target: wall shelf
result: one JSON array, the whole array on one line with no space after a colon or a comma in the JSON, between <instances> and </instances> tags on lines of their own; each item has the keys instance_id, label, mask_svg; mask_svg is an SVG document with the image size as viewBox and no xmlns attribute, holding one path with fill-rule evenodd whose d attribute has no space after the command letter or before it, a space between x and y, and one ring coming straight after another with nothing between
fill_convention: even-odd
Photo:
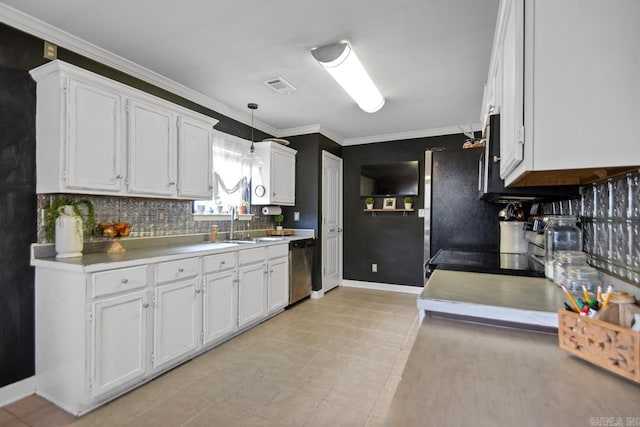
<instances>
[{"instance_id":1,"label":"wall shelf","mask_svg":"<svg viewBox=\"0 0 640 427\"><path fill-rule=\"evenodd\" d=\"M416 210L414 209L389 209L375 208L373 209L363 209L364 212L369 212L373 215L371 216L376 216L377 212L402 212L403 216L407 216L409 212L413 212Z\"/></svg>"}]
</instances>

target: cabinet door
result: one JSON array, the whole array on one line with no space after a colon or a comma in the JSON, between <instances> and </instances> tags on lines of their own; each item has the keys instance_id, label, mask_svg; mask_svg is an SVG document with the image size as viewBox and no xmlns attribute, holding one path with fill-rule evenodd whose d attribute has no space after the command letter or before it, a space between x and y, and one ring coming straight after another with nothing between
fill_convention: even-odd
<instances>
[{"instance_id":1,"label":"cabinet door","mask_svg":"<svg viewBox=\"0 0 640 427\"><path fill-rule=\"evenodd\" d=\"M227 272L210 275L205 277L203 289L203 322L204 344L205 346L219 339L231 334L237 330L237 323L238 291L236 286L237 280L236 271L232 270Z\"/></svg>"},{"instance_id":2,"label":"cabinet door","mask_svg":"<svg viewBox=\"0 0 640 427\"><path fill-rule=\"evenodd\" d=\"M271 158L271 203L286 205L295 205L295 156L291 154L272 149Z\"/></svg>"},{"instance_id":3,"label":"cabinet door","mask_svg":"<svg viewBox=\"0 0 640 427\"><path fill-rule=\"evenodd\" d=\"M92 334L91 367L91 396L96 397L115 390L122 385L130 381L143 376L146 371L147 308L148 304L145 290L109 299L101 300L92 304L93 321Z\"/></svg>"},{"instance_id":4,"label":"cabinet door","mask_svg":"<svg viewBox=\"0 0 640 427\"><path fill-rule=\"evenodd\" d=\"M505 179L523 159L524 129L523 125L524 89L524 73L523 69L524 61L524 14L523 1L508 0L505 4L505 19L502 29L501 45L502 55L502 78L500 140L500 178Z\"/></svg>"},{"instance_id":5,"label":"cabinet door","mask_svg":"<svg viewBox=\"0 0 640 427\"><path fill-rule=\"evenodd\" d=\"M153 365L154 369L164 366L195 350L198 344L199 327L198 323L197 296L200 292L197 283L197 278L166 285L155 288L154 303L155 318L154 325L154 344Z\"/></svg>"},{"instance_id":6,"label":"cabinet door","mask_svg":"<svg viewBox=\"0 0 640 427\"><path fill-rule=\"evenodd\" d=\"M269 261L268 266L269 275L268 280L268 310L270 314L287 306L289 301L289 279L288 258L284 257Z\"/></svg>"},{"instance_id":7,"label":"cabinet door","mask_svg":"<svg viewBox=\"0 0 640 427\"><path fill-rule=\"evenodd\" d=\"M70 79L67 88L67 130L66 169L64 173L67 187L76 188L119 192L121 188L122 177L121 170L121 164L123 141L123 134L121 125L122 109L121 97L117 94L101 88Z\"/></svg>"},{"instance_id":8,"label":"cabinet door","mask_svg":"<svg viewBox=\"0 0 640 427\"><path fill-rule=\"evenodd\" d=\"M179 174L178 187L178 196L205 199L212 199L212 145L213 129L212 124L181 116L179 123L179 159L178 170Z\"/></svg>"},{"instance_id":9,"label":"cabinet door","mask_svg":"<svg viewBox=\"0 0 640 427\"><path fill-rule=\"evenodd\" d=\"M242 267L239 270L238 317L238 321L239 329L250 323L265 317L267 313L267 304L266 269L264 264L253 264Z\"/></svg>"},{"instance_id":10,"label":"cabinet door","mask_svg":"<svg viewBox=\"0 0 640 427\"><path fill-rule=\"evenodd\" d=\"M177 152L176 139L175 116L171 112L153 104L140 102L132 99L128 105L129 174L128 188L130 192L151 195L176 196L176 156Z\"/></svg>"}]
</instances>

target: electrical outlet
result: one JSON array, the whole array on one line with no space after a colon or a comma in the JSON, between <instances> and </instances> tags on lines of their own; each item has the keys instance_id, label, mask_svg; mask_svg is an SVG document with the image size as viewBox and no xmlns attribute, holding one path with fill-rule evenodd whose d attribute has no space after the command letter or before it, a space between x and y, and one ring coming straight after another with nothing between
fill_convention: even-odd
<instances>
[{"instance_id":1,"label":"electrical outlet","mask_svg":"<svg viewBox=\"0 0 640 427\"><path fill-rule=\"evenodd\" d=\"M300 221L300 212L294 212L294 219L292 220L296 221Z\"/></svg>"},{"instance_id":2,"label":"electrical outlet","mask_svg":"<svg viewBox=\"0 0 640 427\"><path fill-rule=\"evenodd\" d=\"M157 209L156 214L156 220L159 221L164 221L165 217L165 209Z\"/></svg>"},{"instance_id":3,"label":"electrical outlet","mask_svg":"<svg viewBox=\"0 0 640 427\"><path fill-rule=\"evenodd\" d=\"M50 60L54 60L57 59L57 45L47 41L44 41L44 52L43 57Z\"/></svg>"},{"instance_id":4,"label":"electrical outlet","mask_svg":"<svg viewBox=\"0 0 640 427\"><path fill-rule=\"evenodd\" d=\"M378 271L378 265L375 263L374 262L371 266L371 268L372 272L377 273Z\"/></svg>"}]
</instances>

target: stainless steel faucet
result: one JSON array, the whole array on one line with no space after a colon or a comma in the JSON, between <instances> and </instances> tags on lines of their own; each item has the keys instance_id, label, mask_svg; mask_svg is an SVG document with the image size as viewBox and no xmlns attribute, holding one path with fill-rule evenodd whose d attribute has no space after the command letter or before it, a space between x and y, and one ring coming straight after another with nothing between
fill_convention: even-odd
<instances>
[{"instance_id":1,"label":"stainless steel faucet","mask_svg":"<svg viewBox=\"0 0 640 427\"><path fill-rule=\"evenodd\" d=\"M230 208L229 206L230 220L230 224L229 235L228 240L233 240L234 226L234 220L238 219L236 207L232 206Z\"/></svg>"}]
</instances>

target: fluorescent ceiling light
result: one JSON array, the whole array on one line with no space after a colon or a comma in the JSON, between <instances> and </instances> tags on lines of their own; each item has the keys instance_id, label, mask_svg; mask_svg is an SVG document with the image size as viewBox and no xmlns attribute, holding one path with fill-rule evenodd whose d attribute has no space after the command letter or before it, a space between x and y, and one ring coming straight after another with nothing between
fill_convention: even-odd
<instances>
[{"instance_id":1,"label":"fluorescent ceiling light","mask_svg":"<svg viewBox=\"0 0 640 427\"><path fill-rule=\"evenodd\" d=\"M346 42L339 43L322 47L311 49L312 56L317 60L354 100L362 110L368 113L373 113L381 109L385 102L381 94L360 62L350 45Z\"/></svg>"}]
</instances>

